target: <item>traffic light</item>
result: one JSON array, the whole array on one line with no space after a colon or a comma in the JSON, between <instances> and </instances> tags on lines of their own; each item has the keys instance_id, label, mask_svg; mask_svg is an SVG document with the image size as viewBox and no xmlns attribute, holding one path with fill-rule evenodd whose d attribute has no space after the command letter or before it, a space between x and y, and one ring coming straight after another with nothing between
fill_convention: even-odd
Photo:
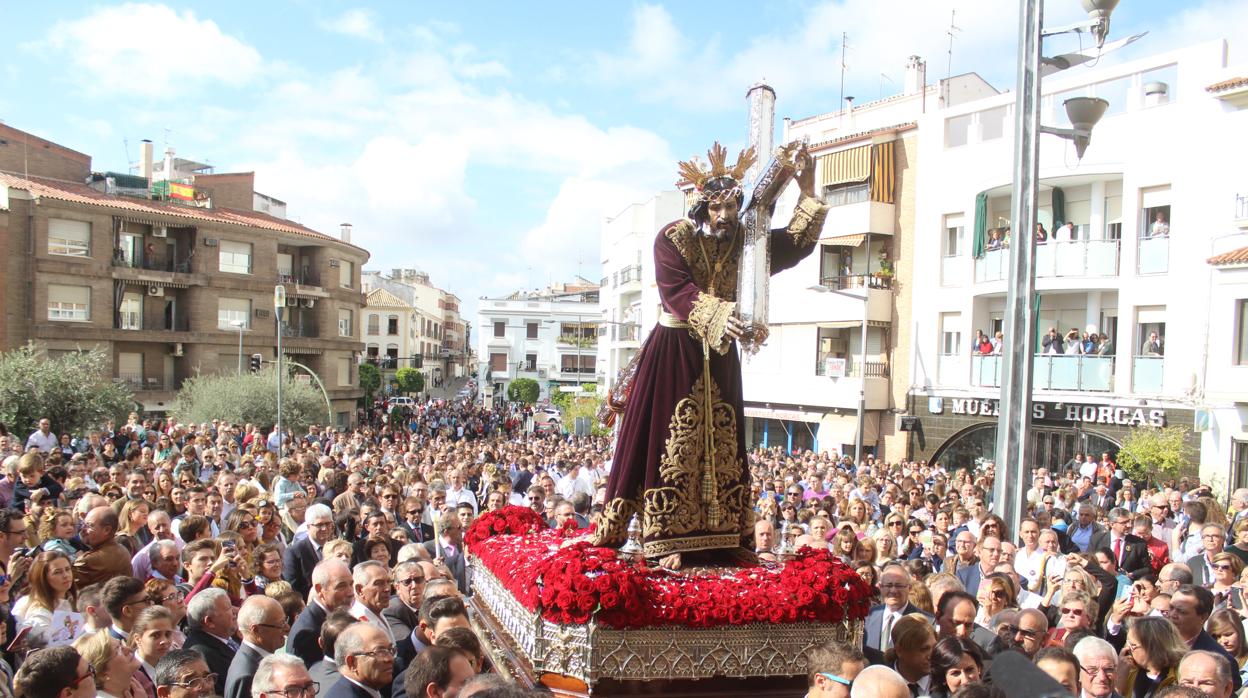
<instances>
[{"instance_id":1,"label":"traffic light","mask_svg":"<svg viewBox=\"0 0 1248 698\"><path fill-rule=\"evenodd\" d=\"M250 358L250 370L254 373L259 372L261 368L263 360L263 355L258 353L256 354L252 354Z\"/></svg>"}]
</instances>

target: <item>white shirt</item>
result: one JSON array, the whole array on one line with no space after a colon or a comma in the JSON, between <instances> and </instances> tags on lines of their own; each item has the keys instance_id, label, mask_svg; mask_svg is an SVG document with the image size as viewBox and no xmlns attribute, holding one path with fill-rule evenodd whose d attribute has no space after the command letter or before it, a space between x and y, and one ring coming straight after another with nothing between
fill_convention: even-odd
<instances>
[{"instance_id":1,"label":"white shirt","mask_svg":"<svg viewBox=\"0 0 1248 698\"><path fill-rule=\"evenodd\" d=\"M452 510L460 503L467 502L473 507L474 515L478 514L478 506L476 498L472 491L465 487L457 490L449 488L446 491L446 504L447 508Z\"/></svg>"},{"instance_id":2,"label":"white shirt","mask_svg":"<svg viewBox=\"0 0 1248 698\"><path fill-rule=\"evenodd\" d=\"M584 493L592 498L594 493L592 484L588 484L579 474L576 478L570 475L566 475L556 483L556 492L566 499L571 499L576 493Z\"/></svg>"},{"instance_id":3,"label":"white shirt","mask_svg":"<svg viewBox=\"0 0 1248 698\"><path fill-rule=\"evenodd\" d=\"M365 622L373 625L384 631L391 640L395 642L387 622L357 599L356 599L348 611L353 617Z\"/></svg>"},{"instance_id":4,"label":"white shirt","mask_svg":"<svg viewBox=\"0 0 1248 698\"><path fill-rule=\"evenodd\" d=\"M1027 583L1029 589L1038 589L1041 562L1046 552L1038 546L1033 552L1028 552L1025 546L1016 550L1014 565L1015 570Z\"/></svg>"},{"instance_id":5,"label":"white shirt","mask_svg":"<svg viewBox=\"0 0 1248 698\"><path fill-rule=\"evenodd\" d=\"M45 435L41 430L35 430L28 438L26 442L26 448L35 447L41 452L45 454L50 452L59 445L59 439L54 433L50 432Z\"/></svg>"}]
</instances>

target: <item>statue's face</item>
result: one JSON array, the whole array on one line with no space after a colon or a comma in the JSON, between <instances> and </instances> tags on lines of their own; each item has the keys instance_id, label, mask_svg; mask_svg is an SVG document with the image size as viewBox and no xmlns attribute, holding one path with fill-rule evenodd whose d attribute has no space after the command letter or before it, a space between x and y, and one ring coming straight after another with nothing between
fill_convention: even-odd
<instances>
[{"instance_id":1,"label":"statue's face","mask_svg":"<svg viewBox=\"0 0 1248 698\"><path fill-rule=\"evenodd\" d=\"M734 231L739 221L739 209L736 197L728 197L722 201L710 203L707 208L707 227L711 234L717 237L722 237Z\"/></svg>"}]
</instances>

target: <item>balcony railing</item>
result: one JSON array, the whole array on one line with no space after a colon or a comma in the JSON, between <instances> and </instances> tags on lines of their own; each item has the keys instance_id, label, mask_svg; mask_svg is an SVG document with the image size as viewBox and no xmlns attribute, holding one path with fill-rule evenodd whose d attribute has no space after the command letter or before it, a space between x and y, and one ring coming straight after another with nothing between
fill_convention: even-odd
<instances>
[{"instance_id":1,"label":"balcony railing","mask_svg":"<svg viewBox=\"0 0 1248 698\"><path fill-rule=\"evenodd\" d=\"M122 312L119 322L115 317L113 324L114 328L129 331L165 331L190 332L190 327L189 317L184 315L171 318L162 317L153 321L144 321L140 314L131 312Z\"/></svg>"},{"instance_id":2,"label":"balcony railing","mask_svg":"<svg viewBox=\"0 0 1248 698\"><path fill-rule=\"evenodd\" d=\"M289 283L299 285L321 287L320 275L314 271L308 270L306 271L292 272L288 273L284 272L279 272L276 277L280 283Z\"/></svg>"},{"instance_id":3,"label":"balcony railing","mask_svg":"<svg viewBox=\"0 0 1248 698\"><path fill-rule=\"evenodd\" d=\"M141 374L121 373L116 377L116 381L133 391L158 391L164 389L164 382L162 379L153 377L145 377Z\"/></svg>"},{"instance_id":4,"label":"balcony railing","mask_svg":"<svg viewBox=\"0 0 1248 698\"><path fill-rule=\"evenodd\" d=\"M594 337L579 337L572 335L561 335L557 340L559 344L588 348L595 347L597 343L596 332Z\"/></svg>"},{"instance_id":5,"label":"balcony railing","mask_svg":"<svg viewBox=\"0 0 1248 698\"><path fill-rule=\"evenodd\" d=\"M636 324L622 324L615 327L617 335L617 340L622 342L639 341L640 327Z\"/></svg>"},{"instance_id":6,"label":"balcony railing","mask_svg":"<svg viewBox=\"0 0 1248 698\"><path fill-rule=\"evenodd\" d=\"M641 269L640 265L630 265L621 269L619 273L618 280L620 285L632 282L639 282L641 279Z\"/></svg>"},{"instance_id":7,"label":"balcony railing","mask_svg":"<svg viewBox=\"0 0 1248 698\"><path fill-rule=\"evenodd\" d=\"M1113 277L1119 274L1120 240L1074 240L1070 241L1047 241L1035 245L1035 262L1036 276L1043 278L1066 277ZM975 260L975 282L987 282L1005 280L1009 274L1009 247L987 250L982 257Z\"/></svg>"},{"instance_id":8,"label":"balcony railing","mask_svg":"<svg viewBox=\"0 0 1248 698\"><path fill-rule=\"evenodd\" d=\"M1164 381L1164 357L1156 356L1133 356L1132 383L1132 392L1138 394L1148 394L1153 395L1162 393Z\"/></svg>"},{"instance_id":9,"label":"balcony railing","mask_svg":"<svg viewBox=\"0 0 1248 698\"><path fill-rule=\"evenodd\" d=\"M1168 270L1169 235L1157 235L1149 237L1141 237L1137 243L1137 274L1143 275L1152 274L1165 274Z\"/></svg>"},{"instance_id":10,"label":"balcony railing","mask_svg":"<svg viewBox=\"0 0 1248 698\"><path fill-rule=\"evenodd\" d=\"M149 256L137 255L128 257L123 254L116 254L112 260L112 265L118 267L155 271L177 273L191 273L191 268L189 258L177 259L158 254Z\"/></svg>"},{"instance_id":11,"label":"balcony railing","mask_svg":"<svg viewBox=\"0 0 1248 698\"><path fill-rule=\"evenodd\" d=\"M1113 387L1114 356L1092 355L1036 354L1034 358L1033 371L1033 385L1034 389L1097 392L1109 392ZM971 385L985 387L1000 387L1004 365L1004 357L999 355L987 355L973 354L971 362Z\"/></svg>"},{"instance_id":12,"label":"balcony railing","mask_svg":"<svg viewBox=\"0 0 1248 698\"><path fill-rule=\"evenodd\" d=\"M852 377L861 377L863 367L865 367L867 378L885 378L889 377L889 363L868 361L866 362L851 362L847 369L847 376Z\"/></svg>"},{"instance_id":13,"label":"balcony railing","mask_svg":"<svg viewBox=\"0 0 1248 698\"><path fill-rule=\"evenodd\" d=\"M860 288L891 289L893 277L889 275L873 274L868 275L861 274L857 275L829 276L821 278L821 285L832 290L840 290Z\"/></svg>"},{"instance_id":14,"label":"balcony railing","mask_svg":"<svg viewBox=\"0 0 1248 698\"><path fill-rule=\"evenodd\" d=\"M307 321L302 322L295 323L284 322L282 325L283 337L312 338L320 336L315 322Z\"/></svg>"}]
</instances>

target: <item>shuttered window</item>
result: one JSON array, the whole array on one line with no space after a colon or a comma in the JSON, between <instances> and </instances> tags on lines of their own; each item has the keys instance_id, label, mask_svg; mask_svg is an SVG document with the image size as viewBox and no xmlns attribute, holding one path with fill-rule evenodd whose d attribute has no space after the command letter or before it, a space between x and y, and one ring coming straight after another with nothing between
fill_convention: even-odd
<instances>
[{"instance_id":1,"label":"shuttered window","mask_svg":"<svg viewBox=\"0 0 1248 698\"><path fill-rule=\"evenodd\" d=\"M90 256L90 223L79 221L53 218L49 219L48 234L48 253L53 255L83 257Z\"/></svg>"},{"instance_id":2,"label":"shuttered window","mask_svg":"<svg viewBox=\"0 0 1248 698\"><path fill-rule=\"evenodd\" d=\"M221 240L219 244L219 269L223 272L246 274L250 274L252 270L252 244L225 240Z\"/></svg>"},{"instance_id":3,"label":"shuttered window","mask_svg":"<svg viewBox=\"0 0 1248 698\"><path fill-rule=\"evenodd\" d=\"M250 329L251 302L249 299L227 298L218 298L218 325L219 329L234 331L240 329Z\"/></svg>"},{"instance_id":4,"label":"shuttered window","mask_svg":"<svg viewBox=\"0 0 1248 698\"><path fill-rule=\"evenodd\" d=\"M90 320L90 288L86 286L73 286L49 284L48 289L48 319L56 321L72 321L85 322Z\"/></svg>"}]
</instances>

